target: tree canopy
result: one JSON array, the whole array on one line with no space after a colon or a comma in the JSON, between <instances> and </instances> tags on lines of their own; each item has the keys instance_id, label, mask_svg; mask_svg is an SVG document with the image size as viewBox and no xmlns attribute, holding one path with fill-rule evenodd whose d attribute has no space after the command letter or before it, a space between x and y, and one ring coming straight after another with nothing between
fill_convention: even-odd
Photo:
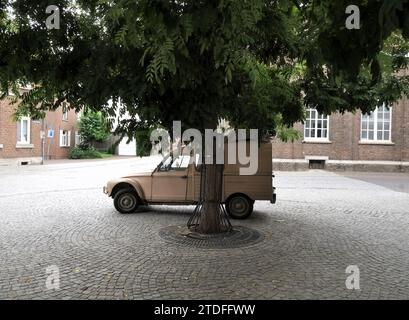
<instances>
[{"instance_id":1,"label":"tree canopy","mask_svg":"<svg viewBox=\"0 0 409 320\"><path fill-rule=\"evenodd\" d=\"M120 129L133 134L137 129L159 124L168 129L174 120L181 120L185 127L213 128L220 117L229 120L235 127L256 128L273 134L278 126L286 126L303 119L303 106L313 107L323 112L362 110L366 112L383 103L390 104L409 91L408 77L395 73L407 65L409 26L409 0L357 0L353 2L360 8L360 30L349 30L345 24L349 1L299 0L248 1L236 0L138 0L56 0L52 2L60 9L61 22L59 29L48 29L45 22L50 15L46 10L49 1L35 0L5 0L0 3L0 82L2 92L17 91L19 84L34 83L37 87L21 97L20 110L34 115L44 109L55 109L65 100L78 109L86 107L113 115L119 106L122 114L128 113L131 117L120 122Z\"/></svg>"}]
</instances>

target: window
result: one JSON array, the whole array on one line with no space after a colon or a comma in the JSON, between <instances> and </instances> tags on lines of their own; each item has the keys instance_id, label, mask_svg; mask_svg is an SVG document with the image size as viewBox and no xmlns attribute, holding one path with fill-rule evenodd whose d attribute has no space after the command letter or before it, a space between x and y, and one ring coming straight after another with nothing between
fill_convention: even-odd
<instances>
[{"instance_id":1,"label":"window","mask_svg":"<svg viewBox=\"0 0 409 320\"><path fill-rule=\"evenodd\" d=\"M305 124L305 128L304 137L306 141L329 141L329 116L324 115L319 113L316 109L307 109L307 116Z\"/></svg>"},{"instance_id":2,"label":"window","mask_svg":"<svg viewBox=\"0 0 409 320\"><path fill-rule=\"evenodd\" d=\"M375 111L369 114L363 114L361 120L361 141L380 142L391 142L391 124L392 108L389 108L384 105L375 109Z\"/></svg>"},{"instance_id":3,"label":"window","mask_svg":"<svg viewBox=\"0 0 409 320\"><path fill-rule=\"evenodd\" d=\"M174 159L174 160L171 167L173 169L184 169L188 168L188 167L190 163L191 157L187 155L182 155L178 157Z\"/></svg>"},{"instance_id":4,"label":"window","mask_svg":"<svg viewBox=\"0 0 409 320\"><path fill-rule=\"evenodd\" d=\"M77 146L81 144L82 139L81 138L81 134L80 136L79 131L75 131L75 146Z\"/></svg>"},{"instance_id":5,"label":"window","mask_svg":"<svg viewBox=\"0 0 409 320\"><path fill-rule=\"evenodd\" d=\"M159 167L159 171L169 171L171 169L172 161L173 160L171 156L169 156L163 161L162 161Z\"/></svg>"},{"instance_id":6,"label":"window","mask_svg":"<svg viewBox=\"0 0 409 320\"><path fill-rule=\"evenodd\" d=\"M17 123L17 144L30 144L30 118L28 117L22 117Z\"/></svg>"},{"instance_id":7,"label":"window","mask_svg":"<svg viewBox=\"0 0 409 320\"><path fill-rule=\"evenodd\" d=\"M68 118L69 110L68 106L66 102L65 101L62 105L62 120L64 121L68 121Z\"/></svg>"},{"instance_id":8,"label":"window","mask_svg":"<svg viewBox=\"0 0 409 320\"><path fill-rule=\"evenodd\" d=\"M172 158L171 156L167 157L164 161L163 160L159 167L159 171L183 170L187 169L190 163L191 159L191 157L187 155L182 155L176 158Z\"/></svg>"},{"instance_id":9,"label":"window","mask_svg":"<svg viewBox=\"0 0 409 320\"><path fill-rule=\"evenodd\" d=\"M60 147L70 147L71 136L71 132L66 130L60 130Z\"/></svg>"}]
</instances>

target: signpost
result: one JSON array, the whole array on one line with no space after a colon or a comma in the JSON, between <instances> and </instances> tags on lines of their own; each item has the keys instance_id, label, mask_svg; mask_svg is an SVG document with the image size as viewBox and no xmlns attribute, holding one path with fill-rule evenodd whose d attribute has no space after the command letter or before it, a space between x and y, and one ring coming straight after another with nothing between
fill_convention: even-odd
<instances>
[{"instance_id":1,"label":"signpost","mask_svg":"<svg viewBox=\"0 0 409 320\"><path fill-rule=\"evenodd\" d=\"M51 139L53 139L55 135L55 131L52 129L46 130L46 124L44 119L42 119L42 130L40 131L41 147L41 158L42 156L41 164L44 165L45 157L45 144L46 138ZM50 143L49 146L50 148Z\"/></svg>"},{"instance_id":2,"label":"signpost","mask_svg":"<svg viewBox=\"0 0 409 320\"><path fill-rule=\"evenodd\" d=\"M45 121L46 120L42 119L42 129L40 133L41 143L41 157L42 157L41 161L41 165L44 165L45 155L44 156L45 146Z\"/></svg>"}]
</instances>

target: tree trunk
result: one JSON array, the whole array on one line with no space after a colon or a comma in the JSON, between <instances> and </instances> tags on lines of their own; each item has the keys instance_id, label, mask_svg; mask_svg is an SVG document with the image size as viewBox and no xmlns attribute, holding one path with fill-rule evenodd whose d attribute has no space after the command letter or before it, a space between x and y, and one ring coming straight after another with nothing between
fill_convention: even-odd
<instances>
[{"instance_id":1,"label":"tree trunk","mask_svg":"<svg viewBox=\"0 0 409 320\"><path fill-rule=\"evenodd\" d=\"M225 210L221 203L223 188L223 177L224 165L216 164L217 142L213 140L213 164L206 164L205 159L209 159L210 155L205 153L210 151L203 147L202 150L201 181L199 202L192 217L189 219L188 226L191 230L204 234L218 234L231 231L231 225ZM216 130L218 123L217 117L214 116L207 119L204 128ZM205 129L201 132L204 133ZM204 146L205 142L201 145Z\"/></svg>"},{"instance_id":2,"label":"tree trunk","mask_svg":"<svg viewBox=\"0 0 409 320\"><path fill-rule=\"evenodd\" d=\"M206 234L214 234L226 232L225 228L222 223L221 206L222 187L223 177L223 165L209 164L204 164L202 168L203 172L202 177L203 181L201 186L202 190L201 190L203 205L202 209L203 211L200 218L199 227L199 232Z\"/></svg>"}]
</instances>

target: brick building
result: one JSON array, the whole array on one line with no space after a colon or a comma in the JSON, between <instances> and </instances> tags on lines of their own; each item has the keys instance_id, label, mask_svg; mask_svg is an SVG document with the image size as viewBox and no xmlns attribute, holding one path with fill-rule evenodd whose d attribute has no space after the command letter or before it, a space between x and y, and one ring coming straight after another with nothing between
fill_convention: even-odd
<instances>
[{"instance_id":1,"label":"brick building","mask_svg":"<svg viewBox=\"0 0 409 320\"><path fill-rule=\"evenodd\" d=\"M303 138L293 143L284 143L275 139L273 143L273 156L276 169L295 169L316 168L341 169L364 169L371 165L383 166L388 165L401 167L409 162L409 101L406 97L390 107L381 106L369 115L365 115L360 112L343 114L337 113L327 116L320 114L314 109L307 110L307 118L304 124L298 122L295 126L302 134Z\"/></svg>"},{"instance_id":2,"label":"brick building","mask_svg":"<svg viewBox=\"0 0 409 320\"><path fill-rule=\"evenodd\" d=\"M16 106L11 103L11 96L0 101L0 164L32 164L41 163L42 157L42 144L41 133L43 129L45 133L44 146L44 155L45 159L58 159L67 158L70 151L71 147L75 145L77 115L74 110L68 109L66 104L55 111L47 112L46 116L44 120L33 120L28 117L24 117L17 121L13 121L13 116Z\"/></svg>"}]
</instances>

